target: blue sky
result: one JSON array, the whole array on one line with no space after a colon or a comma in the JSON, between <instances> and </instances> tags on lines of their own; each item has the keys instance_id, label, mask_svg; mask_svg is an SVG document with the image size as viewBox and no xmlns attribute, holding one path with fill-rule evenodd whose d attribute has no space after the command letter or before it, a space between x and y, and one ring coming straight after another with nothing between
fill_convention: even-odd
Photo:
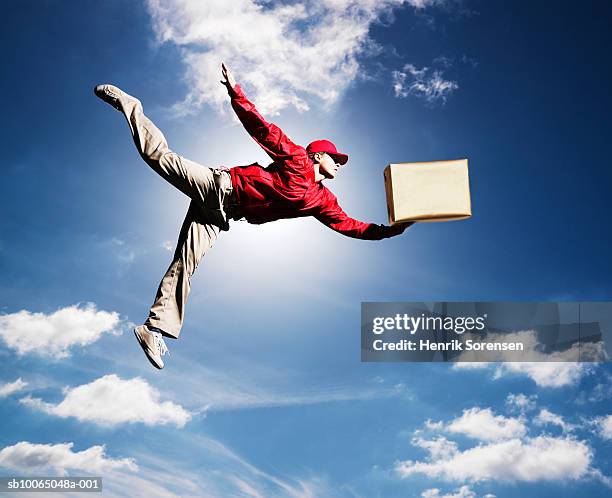
<instances>
[{"instance_id":1,"label":"blue sky","mask_svg":"<svg viewBox=\"0 0 612 498\"><path fill-rule=\"evenodd\" d=\"M475 300L611 300L609 169L611 6L606 2L489 2L476 0L344 1L289 3L239 1L231 3L169 0L156 2L24 1L5 7L2 52L4 162L0 187L0 415L0 467L2 475L102 475L107 496L362 497L609 496L612 471L612 371L608 365L489 366L482 369L459 369L441 364L360 364L360 302L365 301ZM162 372L152 370L132 336L131 326L144 320L189 201L160 180L138 157L122 117L93 96L93 85L109 81L138 96L177 152L208 166L265 163L266 156L233 119L218 78L219 61L225 60L254 101L299 144L327 137L350 155L349 163L329 186L351 216L379 223L387 221L382 172L387 163L469 157L474 216L468 221L416 225L399 238L373 243L344 238L311 219L287 220L256 227L239 221L219 239L194 276L186 323L180 340L168 343L172 354Z\"/></svg>"}]
</instances>

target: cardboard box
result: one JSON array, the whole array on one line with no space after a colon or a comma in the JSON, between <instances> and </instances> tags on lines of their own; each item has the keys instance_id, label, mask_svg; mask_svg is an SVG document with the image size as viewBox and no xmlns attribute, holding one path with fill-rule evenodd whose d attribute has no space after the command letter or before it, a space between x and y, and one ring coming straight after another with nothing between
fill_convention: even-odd
<instances>
[{"instance_id":1,"label":"cardboard box","mask_svg":"<svg viewBox=\"0 0 612 498\"><path fill-rule=\"evenodd\" d=\"M403 221L444 221L465 219L471 217L471 205L467 159L460 160L389 164L384 172L385 186L390 225Z\"/></svg>"}]
</instances>

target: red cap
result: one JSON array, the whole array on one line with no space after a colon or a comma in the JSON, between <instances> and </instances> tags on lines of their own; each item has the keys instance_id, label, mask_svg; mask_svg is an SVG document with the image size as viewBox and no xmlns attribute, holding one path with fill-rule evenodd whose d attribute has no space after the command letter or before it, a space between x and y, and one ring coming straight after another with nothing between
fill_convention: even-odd
<instances>
[{"instance_id":1,"label":"red cap","mask_svg":"<svg viewBox=\"0 0 612 498\"><path fill-rule=\"evenodd\" d=\"M331 141L325 140L317 140L312 142L308 145L306 149L308 153L324 152L330 155L336 161L343 166L348 160L348 155L338 152L336 147Z\"/></svg>"}]
</instances>

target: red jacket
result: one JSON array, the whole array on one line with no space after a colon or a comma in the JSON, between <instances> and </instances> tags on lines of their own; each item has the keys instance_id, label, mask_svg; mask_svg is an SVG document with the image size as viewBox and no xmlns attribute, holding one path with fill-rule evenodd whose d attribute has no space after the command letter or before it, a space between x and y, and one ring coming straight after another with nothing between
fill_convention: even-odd
<instances>
[{"instance_id":1,"label":"red jacket","mask_svg":"<svg viewBox=\"0 0 612 498\"><path fill-rule=\"evenodd\" d=\"M391 236L390 227L362 222L349 217L340 207L336 197L320 182L315 182L314 165L304 148L295 144L275 125L266 121L247 98L238 84L230 93L232 107L247 131L272 159L273 163L265 168L256 163L246 166L230 168L231 178L238 205L238 217L245 217L249 223L260 224L280 219L313 216L327 226L344 235L360 239L379 240Z\"/></svg>"}]
</instances>

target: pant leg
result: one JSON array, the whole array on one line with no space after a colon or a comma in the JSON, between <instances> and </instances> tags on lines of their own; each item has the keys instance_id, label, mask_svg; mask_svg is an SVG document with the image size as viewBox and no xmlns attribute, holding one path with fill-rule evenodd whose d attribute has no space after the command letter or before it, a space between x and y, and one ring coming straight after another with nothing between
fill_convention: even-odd
<instances>
[{"instance_id":1,"label":"pant leg","mask_svg":"<svg viewBox=\"0 0 612 498\"><path fill-rule=\"evenodd\" d=\"M220 209L219 189L216 182L214 170L184 158L171 150L163 134L150 119L145 116L140 101L132 97L121 98L121 109L127 120L138 152L148 165L164 179L201 206L208 209ZM222 221L226 221L222 215Z\"/></svg>"},{"instance_id":2,"label":"pant leg","mask_svg":"<svg viewBox=\"0 0 612 498\"><path fill-rule=\"evenodd\" d=\"M185 308L190 289L190 279L206 251L212 247L221 230L228 230L229 226L224 207L224 200L231 190L231 182L227 175L184 158L170 150L163 134L144 113L140 101L130 96L121 99L121 109L127 120L138 152L148 165L164 179L192 199L188 212L182 226L173 259L160 284L145 324L162 330L167 336L178 338L184 320Z\"/></svg>"},{"instance_id":3,"label":"pant leg","mask_svg":"<svg viewBox=\"0 0 612 498\"><path fill-rule=\"evenodd\" d=\"M181 229L173 260L161 282L145 325L159 328L167 335L174 338L178 338L184 319L185 307L190 290L190 279L206 251L211 248L218 236L220 229L217 225L208 222L208 214L202 211L196 202L192 201Z\"/></svg>"}]
</instances>

